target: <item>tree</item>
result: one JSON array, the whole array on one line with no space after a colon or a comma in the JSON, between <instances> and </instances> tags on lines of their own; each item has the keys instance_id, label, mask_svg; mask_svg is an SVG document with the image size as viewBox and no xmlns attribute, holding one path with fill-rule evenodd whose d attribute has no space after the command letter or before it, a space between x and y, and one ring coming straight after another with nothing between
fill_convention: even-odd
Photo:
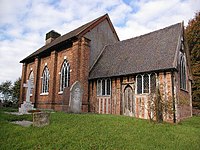
<instances>
[{"instance_id":1,"label":"tree","mask_svg":"<svg viewBox=\"0 0 200 150\"><path fill-rule=\"evenodd\" d=\"M12 95L13 97L12 96L13 101L15 104L19 101L20 93L21 79L22 78L18 78L14 83L13 87L12 88Z\"/></svg>"},{"instance_id":2,"label":"tree","mask_svg":"<svg viewBox=\"0 0 200 150\"><path fill-rule=\"evenodd\" d=\"M197 12L194 18L189 21L188 26L187 26L185 31L186 35L186 37L188 44L190 52L191 57L191 61L193 77L194 80L192 86L193 105L194 106L199 107L200 110L200 12Z\"/></svg>"},{"instance_id":3,"label":"tree","mask_svg":"<svg viewBox=\"0 0 200 150\"><path fill-rule=\"evenodd\" d=\"M11 99L12 95L12 82L10 81L4 81L6 82L2 82L0 85L0 92L3 96L3 100L5 101L9 101Z\"/></svg>"}]
</instances>

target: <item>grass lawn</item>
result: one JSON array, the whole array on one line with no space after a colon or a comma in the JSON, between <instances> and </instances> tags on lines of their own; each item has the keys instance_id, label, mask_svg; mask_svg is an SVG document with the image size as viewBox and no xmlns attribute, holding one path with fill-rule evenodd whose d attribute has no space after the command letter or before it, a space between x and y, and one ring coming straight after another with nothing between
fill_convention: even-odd
<instances>
[{"instance_id":1,"label":"grass lawn","mask_svg":"<svg viewBox=\"0 0 200 150\"><path fill-rule=\"evenodd\" d=\"M147 120L138 119L124 116L108 115L86 114L68 114L61 112L52 113L50 117L50 125L41 128L30 126L32 127L24 127L10 123L10 121L23 120L31 120L33 116L29 115L17 116L3 113L6 110L0 109L0 150L6 149L10 150L17 149L74 149L115 149L119 150L124 149L173 149L177 150L182 149L189 150L193 149L200 150L200 117L193 117L175 125L166 123L160 124L152 123Z\"/></svg>"}]
</instances>

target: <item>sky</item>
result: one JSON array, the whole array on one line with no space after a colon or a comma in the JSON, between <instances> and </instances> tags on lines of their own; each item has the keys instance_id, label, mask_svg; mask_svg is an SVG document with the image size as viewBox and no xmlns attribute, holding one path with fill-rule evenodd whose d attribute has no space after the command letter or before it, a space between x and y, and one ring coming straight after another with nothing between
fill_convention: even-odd
<instances>
[{"instance_id":1,"label":"sky","mask_svg":"<svg viewBox=\"0 0 200 150\"><path fill-rule=\"evenodd\" d=\"M111 20L120 39L123 40L137 36L184 21L185 27L190 19L194 18L196 12L200 10L200 0L0 0L0 83L10 79L13 83L17 78L21 77L22 65L18 62L41 47L45 44L45 34L51 30L55 30L62 35L74 29L107 13Z\"/></svg>"}]
</instances>

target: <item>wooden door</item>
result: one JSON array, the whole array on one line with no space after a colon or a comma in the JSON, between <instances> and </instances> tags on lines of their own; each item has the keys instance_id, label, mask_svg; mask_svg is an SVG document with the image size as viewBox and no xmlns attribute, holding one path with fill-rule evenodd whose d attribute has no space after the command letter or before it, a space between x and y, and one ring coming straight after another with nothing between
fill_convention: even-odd
<instances>
[{"instance_id":1,"label":"wooden door","mask_svg":"<svg viewBox=\"0 0 200 150\"><path fill-rule=\"evenodd\" d=\"M129 86L127 86L124 91L124 98L123 107L124 105L123 111L124 115L130 116L134 116L134 104L133 93L133 89Z\"/></svg>"}]
</instances>

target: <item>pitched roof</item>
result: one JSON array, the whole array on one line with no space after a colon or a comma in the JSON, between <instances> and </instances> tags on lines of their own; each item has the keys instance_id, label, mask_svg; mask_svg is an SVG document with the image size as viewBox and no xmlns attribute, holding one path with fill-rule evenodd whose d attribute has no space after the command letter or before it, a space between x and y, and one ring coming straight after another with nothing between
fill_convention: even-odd
<instances>
[{"instance_id":1,"label":"pitched roof","mask_svg":"<svg viewBox=\"0 0 200 150\"><path fill-rule=\"evenodd\" d=\"M179 23L147 34L141 36L118 42L112 45L107 45L96 63L93 67L90 72L90 79L100 78L107 77L125 75L153 71L167 69L175 68L174 62L179 41L179 38L182 32L182 25L183 24Z\"/></svg>"},{"instance_id":2,"label":"pitched roof","mask_svg":"<svg viewBox=\"0 0 200 150\"><path fill-rule=\"evenodd\" d=\"M83 25L68 33L55 39L55 40L50 43L46 45L45 45L34 52L24 59L19 62L22 63L26 61L31 58L33 58L38 55L42 53L47 51L57 45L60 44L65 41L69 40L73 38L80 38L82 36L97 24L100 22L101 22L106 19L107 19L112 28L114 33L115 33L117 37L118 39L118 37L114 28L109 18L108 14L106 14L94 20Z\"/></svg>"}]
</instances>

